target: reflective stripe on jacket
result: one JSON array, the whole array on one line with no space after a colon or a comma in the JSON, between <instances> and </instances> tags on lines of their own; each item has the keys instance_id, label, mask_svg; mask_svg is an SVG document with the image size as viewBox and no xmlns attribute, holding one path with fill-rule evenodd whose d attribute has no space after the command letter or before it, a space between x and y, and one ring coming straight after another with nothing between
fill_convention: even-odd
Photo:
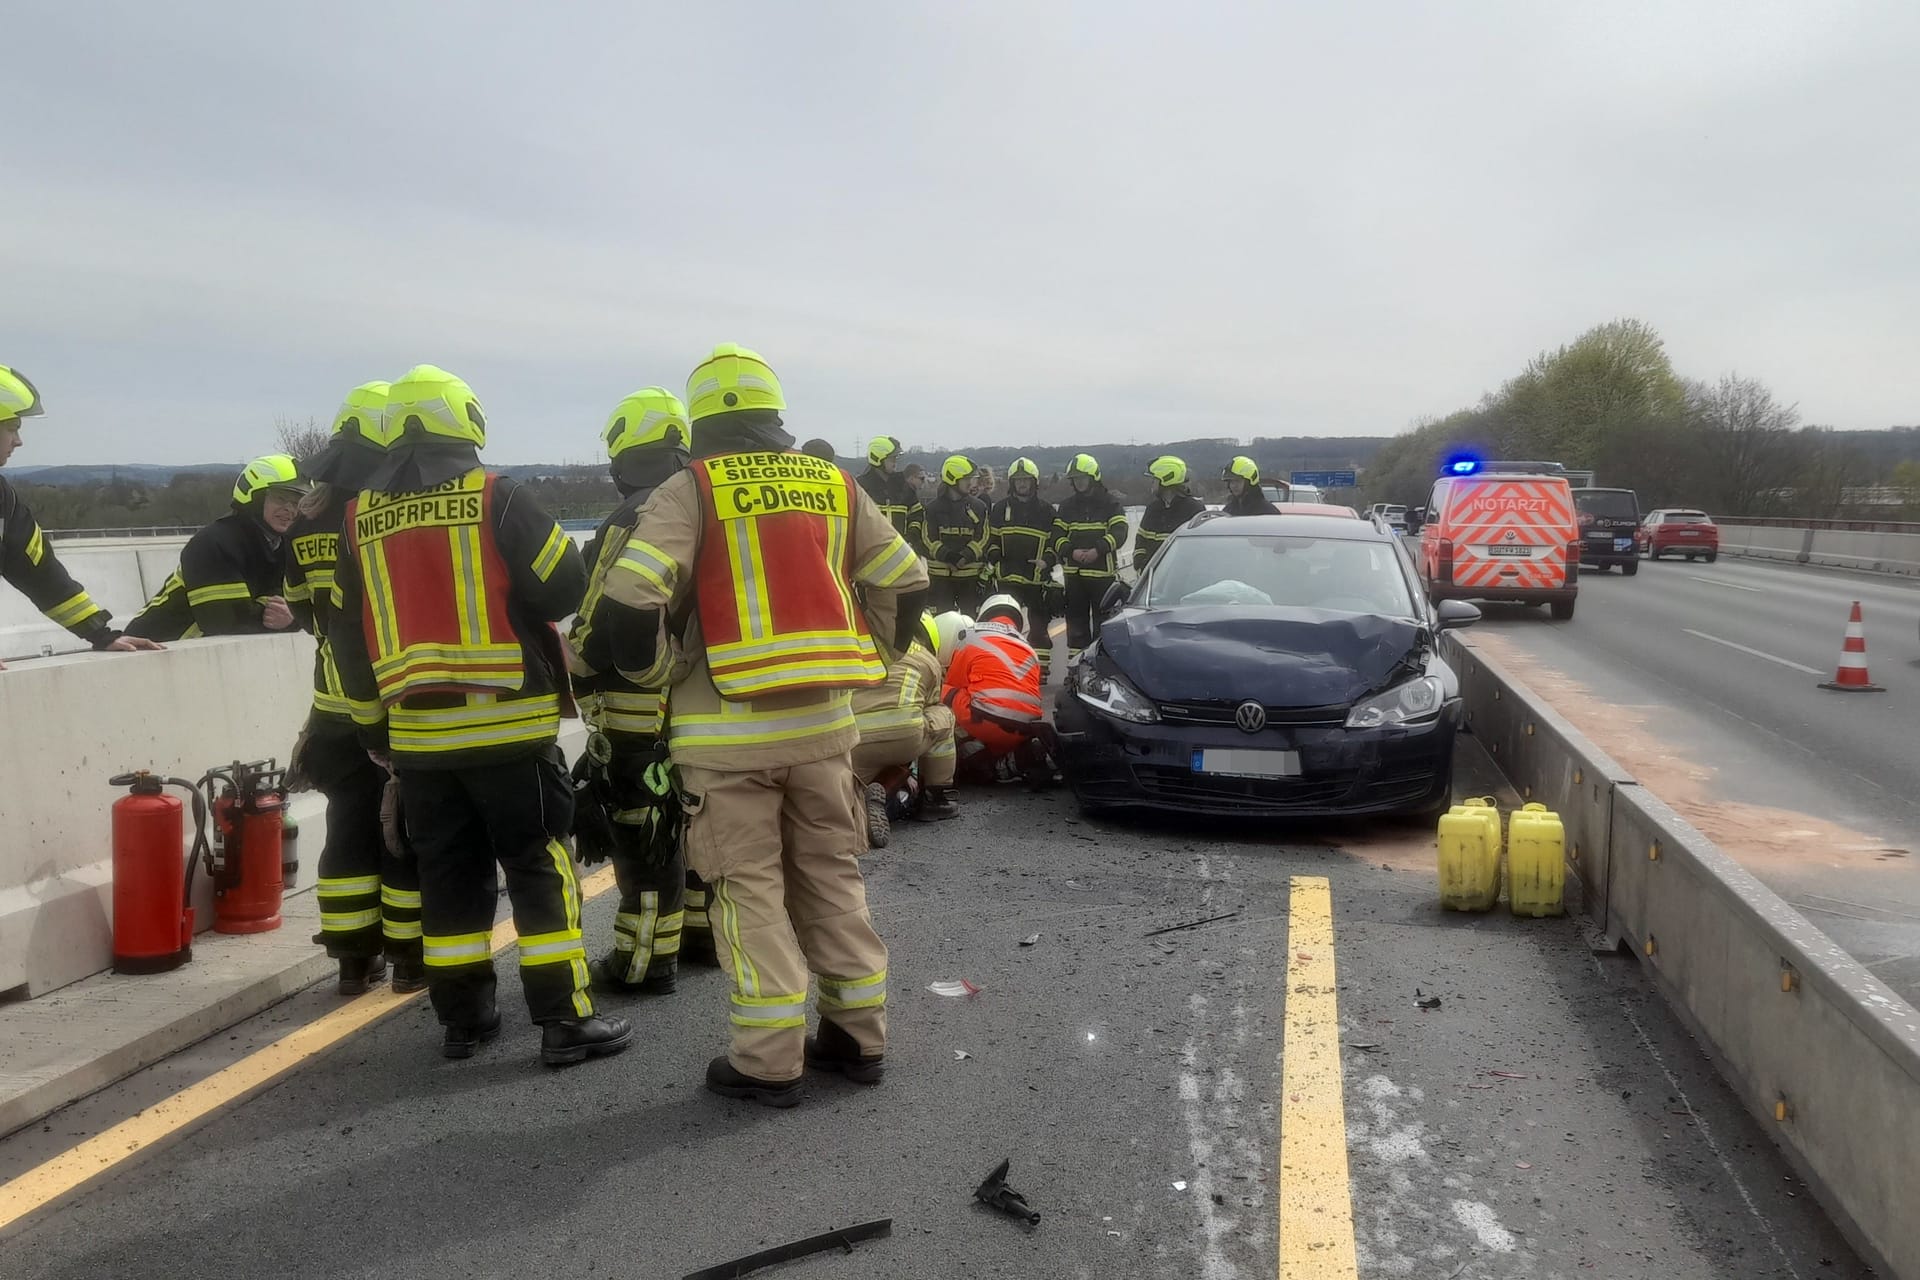
<instances>
[{"instance_id":1,"label":"reflective stripe on jacket","mask_svg":"<svg viewBox=\"0 0 1920 1280\"><path fill-rule=\"evenodd\" d=\"M1000 582L1041 586L1050 581L1053 561L1052 543L1057 512L1053 505L1038 496L1022 500L1010 494L991 506L989 514L989 547L998 555L990 554Z\"/></svg>"},{"instance_id":2,"label":"reflective stripe on jacket","mask_svg":"<svg viewBox=\"0 0 1920 1280\"><path fill-rule=\"evenodd\" d=\"M956 652L947 672L945 700L962 722L977 717L1014 725L1040 721L1044 710L1041 694L1041 664L1032 646L1011 626L995 621L974 629Z\"/></svg>"},{"instance_id":3,"label":"reflective stripe on jacket","mask_svg":"<svg viewBox=\"0 0 1920 1280\"><path fill-rule=\"evenodd\" d=\"M1085 492L1070 494L1059 506L1053 530L1053 551L1067 577L1110 578L1115 575L1117 553L1127 537L1127 523L1123 508L1098 481ZM1081 564L1073 558L1072 552L1087 549L1098 551L1101 557L1092 564Z\"/></svg>"},{"instance_id":4,"label":"reflective stripe on jacket","mask_svg":"<svg viewBox=\"0 0 1920 1280\"><path fill-rule=\"evenodd\" d=\"M1150 500L1134 533L1133 569L1139 573L1170 535L1183 526L1194 516L1206 510L1205 504L1189 493L1181 493L1170 503L1164 503L1155 498Z\"/></svg>"},{"instance_id":5,"label":"reflective stripe on jacket","mask_svg":"<svg viewBox=\"0 0 1920 1280\"><path fill-rule=\"evenodd\" d=\"M923 731L926 707L939 701L942 690L942 675L937 658L920 643L915 643L889 667L886 683L881 686L855 691L852 704L862 743L882 742L905 738L918 738Z\"/></svg>"}]
</instances>

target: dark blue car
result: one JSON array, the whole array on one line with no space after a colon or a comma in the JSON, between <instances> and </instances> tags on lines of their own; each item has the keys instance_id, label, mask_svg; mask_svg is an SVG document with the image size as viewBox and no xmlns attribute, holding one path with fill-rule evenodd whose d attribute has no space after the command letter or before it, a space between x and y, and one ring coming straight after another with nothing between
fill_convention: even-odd
<instances>
[{"instance_id":1,"label":"dark blue car","mask_svg":"<svg viewBox=\"0 0 1920 1280\"><path fill-rule=\"evenodd\" d=\"M1450 803L1454 740L1461 713L1458 679L1435 649L1438 631L1478 620L1479 610L1459 600L1429 606L1401 541L1376 522L1305 515L1226 517L1204 514L1170 537L1133 587L1115 586L1098 638L1064 679L1055 707L1063 771L1083 809L1157 809L1199 814L1308 817L1357 814L1436 815Z\"/></svg>"}]
</instances>

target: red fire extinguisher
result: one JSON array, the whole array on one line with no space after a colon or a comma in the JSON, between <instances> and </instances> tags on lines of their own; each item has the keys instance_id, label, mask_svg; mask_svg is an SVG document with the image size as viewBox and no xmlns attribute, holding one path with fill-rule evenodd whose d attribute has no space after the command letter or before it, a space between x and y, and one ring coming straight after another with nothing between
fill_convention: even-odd
<instances>
[{"instance_id":1,"label":"red fire extinguisher","mask_svg":"<svg viewBox=\"0 0 1920 1280\"><path fill-rule=\"evenodd\" d=\"M207 857L214 884L214 931L229 934L248 934L280 928L284 880L282 839L285 804L284 771L272 760L233 764L208 771L201 781L211 808L210 841Z\"/></svg>"},{"instance_id":2,"label":"red fire extinguisher","mask_svg":"<svg viewBox=\"0 0 1920 1280\"><path fill-rule=\"evenodd\" d=\"M110 785L131 789L112 806L112 943L114 972L131 974L154 973L173 969L191 959L195 915L189 899L195 859L184 852L183 803L163 791L169 785L185 788L193 798L197 829L204 829L205 803L195 782L139 771L112 777Z\"/></svg>"}]
</instances>

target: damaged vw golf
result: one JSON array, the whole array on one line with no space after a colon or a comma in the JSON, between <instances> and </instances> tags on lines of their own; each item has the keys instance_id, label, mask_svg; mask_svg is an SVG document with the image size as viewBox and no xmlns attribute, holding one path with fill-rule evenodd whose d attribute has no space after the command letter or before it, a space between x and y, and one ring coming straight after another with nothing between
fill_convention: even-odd
<instances>
[{"instance_id":1,"label":"damaged vw golf","mask_svg":"<svg viewBox=\"0 0 1920 1280\"><path fill-rule=\"evenodd\" d=\"M1083 810L1150 809L1194 814L1307 817L1374 814L1435 816L1451 802L1452 758L1462 707L1458 678L1437 650L1439 632L1478 621L1480 611L1462 600L1429 605L1401 542L1379 523L1305 515L1229 517L1202 515L1169 538L1132 587L1116 583L1104 601L1099 636L1065 678L1055 706L1062 769Z\"/></svg>"}]
</instances>

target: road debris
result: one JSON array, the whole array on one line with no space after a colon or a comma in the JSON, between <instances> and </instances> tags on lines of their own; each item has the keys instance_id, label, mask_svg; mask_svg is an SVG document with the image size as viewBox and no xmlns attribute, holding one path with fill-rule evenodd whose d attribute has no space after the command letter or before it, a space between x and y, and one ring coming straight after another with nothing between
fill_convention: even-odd
<instances>
[{"instance_id":1,"label":"road debris","mask_svg":"<svg viewBox=\"0 0 1920 1280\"><path fill-rule=\"evenodd\" d=\"M1040 1213L1033 1210L1022 1195L1008 1187L1005 1180L1010 1168L1010 1159L1002 1161L975 1190L974 1198L992 1209L1023 1220L1030 1226L1037 1225L1041 1218Z\"/></svg>"},{"instance_id":2,"label":"road debris","mask_svg":"<svg viewBox=\"0 0 1920 1280\"><path fill-rule=\"evenodd\" d=\"M1142 937L1153 937L1172 932L1192 929L1216 922L1233 918L1241 914L1239 910L1168 926L1149 931Z\"/></svg>"},{"instance_id":3,"label":"road debris","mask_svg":"<svg viewBox=\"0 0 1920 1280\"><path fill-rule=\"evenodd\" d=\"M974 1057L971 1053L962 1049L953 1050L955 1060L968 1060Z\"/></svg>"},{"instance_id":4,"label":"road debris","mask_svg":"<svg viewBox=\"0 0 1920 1280\"><path fill-rule=\"evenodd\" d=\"M1183 1192L1188 1188L1188 1183L1184 1180L1175 1180L1172 1184L1173 1189L1179 1192Z\"/></svg>"},{"instance_id":5,"label":"road debris","mask_svg":"<svg viewBox=\"0 0 1920 1280\"><path fill-rule=\"evenodd\" d=\"M1441 1008L1442 1000L1440 996L1427 997L1421 989L1416 988L1416 1007L1424 1011L1435 1010Z\"/></svg>"},{"instance_id":6,"label":"road debris","mask_svg":"<svg viewBox=\"0 0 1920 1280\"><path fill-rule=\"evenodd\" d=\"M1353 1050L1365 1052L1378 1052L1383 1046L1379 1043L1346 1042L1345 1047Z\"/></svg>"},{"instance_id":7,"label":"road debris","mask_svg":"<svg viewBox=\"0 0 1920 1280\"><path fill-rule=\"evenodd\" d=\"M1531 1078L1524 1074L1515 1073L1502 1070L1491 1070L1484 1073L1489 1077L1506 1080L1526 1080Z\"/></svg>"},{"instance_id":8,"label":"road debris","mask_svg":"<svg viewBox=\"0 0 1920 1280\"><path fill-rule=\"evenodd\" d=\"M950 998L970 997L978 994L984 988L965 979L938 981L929 984L927 989L934 994Z\"/></svg>"},{"instance_id":9,"label":"road debris","mask_svg":"<svg viewBox=\"0 0 1920 1280\"><path fill-rule=\"evenodd\" d=\"M752 1254L689 1274L683 1280L730 1280L775 1265L837 1248L850 1255L855 1243L888 1237L892 1229L892 1218L887 1218L849 1228L818 1235Z\"/></svg>"},{"instance_id":10,"label":"road debris","mask_svg":"<svg viewBox=\"0 0 1920 1280\"><path fill-rule=\"evenodd\" d=\"M1037 945L1041 935L1038 933L1034 933L1020 940L1019 945L1023 947L1029 947Z\"/></svg>"}]
</instances>

